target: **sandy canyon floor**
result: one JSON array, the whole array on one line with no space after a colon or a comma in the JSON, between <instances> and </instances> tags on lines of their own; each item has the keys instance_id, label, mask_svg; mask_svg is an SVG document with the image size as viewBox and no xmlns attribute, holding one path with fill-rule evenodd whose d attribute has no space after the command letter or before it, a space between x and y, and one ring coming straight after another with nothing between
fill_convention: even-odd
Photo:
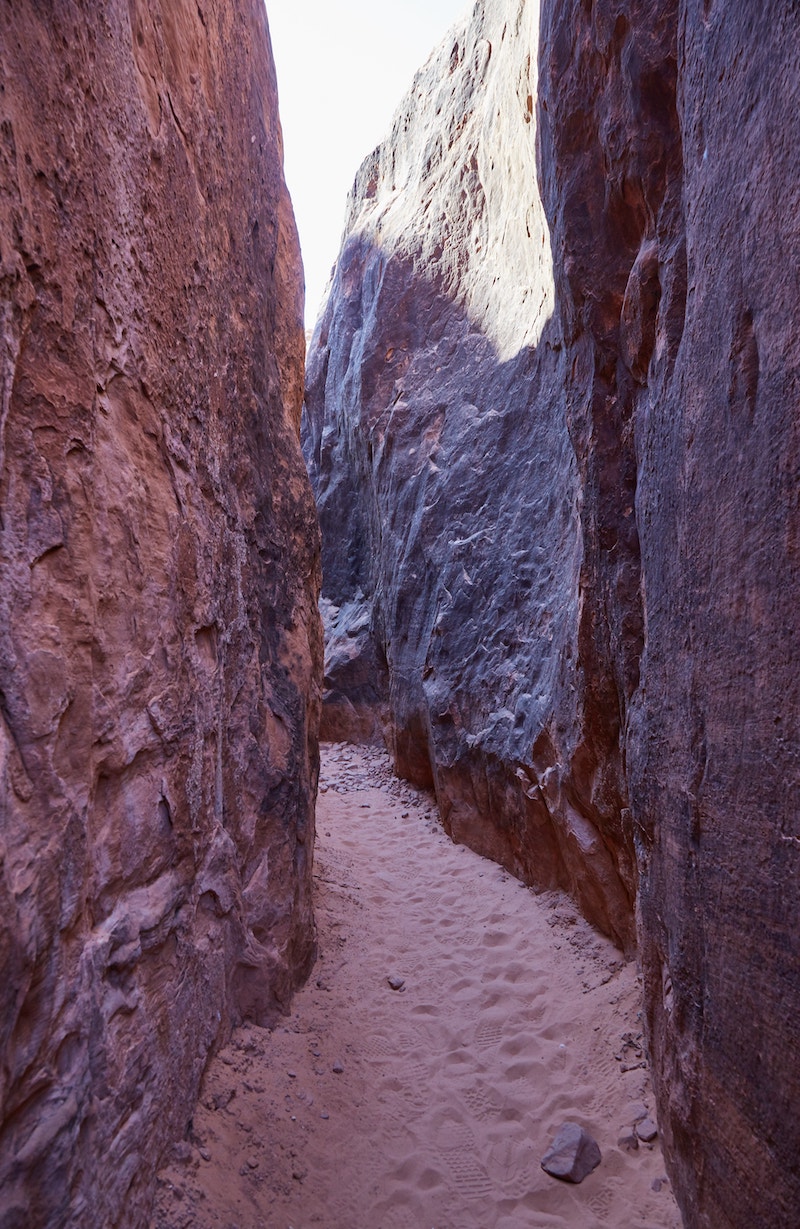
<instances>
[{"instance_id":1,"label":"sandy canyon floor","mask_svg":"<svg viewBox=\"0 0 800 1229\"><path fill-rule=\"evenodd\" d=\"M681 1221L665 1172L658 1141L630 1150L617 1141L652 1104L646 1061L641 1051L640 990L636 970L586 924L561 894L535 895L495 865L450 842L436 821L432 800L393 778L385 755L364 748L324 747L315 862L320 958L308 985L295 997L292 1014L272 1031L243 1027L209 1068L191 1138L176 1148L173 1161L160 1177L156 1229L490 1229L634 1229L680 1229ZM599 1142L603 1162L580 1186L563 1183L544 1174L539 1163L558 1127L570 1120L583 1124Z\"/></svg>"}]
</instances>

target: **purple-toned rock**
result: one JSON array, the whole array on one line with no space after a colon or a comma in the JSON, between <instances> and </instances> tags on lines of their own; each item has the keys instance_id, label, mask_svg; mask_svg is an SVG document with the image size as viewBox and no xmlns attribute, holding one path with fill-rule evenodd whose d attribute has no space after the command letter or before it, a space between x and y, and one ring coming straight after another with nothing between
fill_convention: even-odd
<instances>
[{"instance_id":1,"label":"purple-toned rock","mask_svg":"<svg viewBox=\"0 0 800 1229\"><path fill-rule=\"evenodd\" d=\"M624 1151L631 1152L637 1151L639 1147L639 1141L635 1127L627 1127L620 1131L617 1138L617 1146Z\"/></svg>"},{"instance_id":2,"label":"purple-toned rock","mask_svg":"<svg viewBox=\"0 0 800 1229\"><path fill-rule=\"evenodd\" d=\"M318 533L298 439L303 377L302 273L291 207L284 185L274 72L262 0L63 0L55 5L16 0L0 9L0 1159L0 1222L4 1226L141 1226L148 1223L154 1175L166 1149L187 1129L208 1055L244 1015L266 1023L285 1003L314 956L310 883L321 635L317 610Z\"/></svg>"},{"instance_id":3,"label":"purple-toned rock","mask_svg":"<svg viewBox=\"0 0 800 1229\"><path fill-rule=\"evenodd\" d=\"M582 1182L601 1162L602 1157L598 1144L588 1132L578 1124L569 1121L560 1128L543 1158L540 1166L550 1175L565 1181L577 1184Z\"/></svg>"},{"instance_id":4,"label":"purple-toned rock","mask_svg":"<svg viewBox=\"0 0 800 1229\"><path fill-rule=\"evenodd\" d=\"M626 593L634 605L616 618L633 662L641 639L632 508L636 470L629 450L603 481L608 491L602 514L617 546L595 592L597 509L585 504L573 434L584 429L594 359L591 338L570 350L556 305L550 234L537 184L538 5L525 3L513 19L504 0L491 0L449 38L423 68L397 114L392 135L361 168L351 197L344 244L309 356L304 446L321 515L325 596L340 610L367 599L366 635L348 667L353 688L339 664L341 635L330 643L326 728L329 737L352 737L352 712L374 711L373 730L388 708L388 738L398 771L421 786L433 786L447 831L538 887L568 887L591 919L629 951L634 947L634 851L620 745L623 698L604 617ZM574 364L584 391L568 401L566 391Z\"/></svg>"},{"instance_id":5,"label":"purple-toned rock","mask_svg":"<svg viewBox=\"0 0 800 1229\"><path fill-rule=\"evenodd\" d=\"M763 1192L770 1192L770 1229L795 1229L800 1198L800 1064L791 1060L800 1030L799 813L800 637L800 190L798 186L800 25L795 6L773 0L758 7L683 0L484 0L421 69L386 141L361 167L351 196L343 246L310 353L305 446L321 516L326 594L339 608L365 594L372 654L386 664L389 741L399 773L435 788L445 827L531 884L568 887L588 917L630 951L638 938L660 1131L674 1186L688 1229L742 1229L763 1222Z\"/></svg>"},{"instance_id":6,"label":"purple-toned rock","mask_svg":"<svg viewBox=\"0 0 800 1229\"><path fill-rule=\"evenodd\" d=\"M339 608L325 598L321 601L325 646L325 666L320 733L321 740L381 745L385 742L386 716L386 662L381 659L377 642L372 632L372 605L360 594Z\"/></svg>"}]
</instances>

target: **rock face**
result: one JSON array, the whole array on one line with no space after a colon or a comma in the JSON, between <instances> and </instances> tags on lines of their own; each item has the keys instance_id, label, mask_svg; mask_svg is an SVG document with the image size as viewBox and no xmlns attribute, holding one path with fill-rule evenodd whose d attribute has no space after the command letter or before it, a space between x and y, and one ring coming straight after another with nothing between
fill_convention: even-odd
<instances>
[{"instance_id":1,"label":"rock face","mask_svg":"<svg viewBox=\"0 0 800 1229\"><path fill-rule=\"evenodd\" d=\"M788 1060L800 1022L797 779L800 438L799 218L796 161L800 25L785 5L768 4L753 13L713 2L485 0L429 60L399 111L390 137L361 168L351 196L343 246L309 358L305 447L323 526L324 592L340 608L362 591L371 605L371 651L388 663L389 742L400 774L434 785L448 830L535 884L568 886L591 919L642 959L650 1044L664 1141L687 1226L720 1229L763 1223L763 1196L769 1191L770 1225L790 1229L800 1202L797 1063Z\"/></svg>"},{"instance_id":2,"label":"rock face","mask_svg":"<svg viewBox=\"0 0 800 1229\"><path fill-rule=\"evenodd\" d=\"M387 717L386 708L387 670L371 630L372 612L371 605L360 592L339 608L327 599L322 599L321 608L325 638L325 669L320 734L321 740L380 745L385 741Z\"/></svg>"},{"instance_id":3,"label":"rock face","mask_svg":"<svg viewBox=\"0 0 800 1229\"><path fill-rule=\"evenodd\" d=\"M434 784L445 824L456 838L495 858L531 884L570 887L589 916L628 949L633 945L634 864L620 760L620 702L591 588L580 517L581 481L564 393L573 362L555 306L551 248L537 177L536 119L538 10L524 5L504 37L509 6L497 3L476 9L474 21L434 54L398 113L391 139L361 168L351 201L347 233L326 308L316 328L309 361L305 444L322 523L324 592L339 607L362 591L372 603L373 655L387 662L390 743L398 771L422 786ZM592 352L588 340L578 356L590 375Z\"/></svg>"},{"instance_id":4,"label":"rock face","mask_svg":"<svg viewBox=\"0 0 800 1229\"><path fill-rule=\"evenodd\" d=\"M75 0L45 7L23 0L0 13L0 784L0 1055L0 1226L139 1226L147 1222L152 1176L166 1145L186 1130L208 1053L242 1016L269 1021L308 967L313 954L310 879L321 636L317 611L318 547L313 507L298 444L303 375L302 274L291 206L283 183L275 78L261 0L112 0L101 8Z\"/></svg>"},{"instance_id":5,"label":"rock face","mask_svg":"<svg viewBox=\"0 0 800 1229\"><path fill-rule=\"evenodd\" d=\"M630 782L639 847L642 946L651 1042L660 1096L659 1119L689 1224L712 1228L761 1224L790 1229L800 1206L800 1123L790 1107L800 1103L800 1072L796 1044L800 1023L800 932L797 927L800 844L798 720L800 716L800 313L800 183L795 152L800 138L800 15L796 5L764 4L756 12L716 3L682 6L680 63L681 205L658 243L661 292L654 352L635 415L639 469L637 503L647 635L628 739ZM677 312L685 261L687 284L685 312Z\"/></svg>"}]
</instances>

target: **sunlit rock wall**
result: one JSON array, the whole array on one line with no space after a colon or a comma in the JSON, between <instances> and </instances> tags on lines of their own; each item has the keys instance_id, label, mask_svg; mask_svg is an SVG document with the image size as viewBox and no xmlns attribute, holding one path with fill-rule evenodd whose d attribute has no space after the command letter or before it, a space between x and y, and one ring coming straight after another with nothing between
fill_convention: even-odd
<instances>
[{"instance_id":1,"label":"sunlit rock wall","mask_svg":"<svg viewBox=\"0 0 800 1229\"><path fill-rule=\"evenodd\" d=\"M165 1145L185 1131L208 1054L241 1016L270 1020L308 967L313 951L310 881L320 649L317 530L298 440L303 378L302 273L291 207L283 182L275 80L264 9L259 0L114 0L101 6L69 0L55 6L20 0L0 12L0 986L0 1225L145 1225L153 1176Z\"/></svg>"},{"instance_id":2,"label":"sunlit rock wall","mask_svg":"<svg viewBox=\"0 0 800 1229\"><path fill-rule=\"evenodd\" d=\"M305 446L323 527L324 594L339 607L360 591L371 600L375 653L388 664L389 741L399 772L422 784L434 784L445 825L456 836L540 887L568 886L593 920L626 947L632 946L635 875L620 760L620 700L587 559L582 475L571 433L585 415L583 400L592 378L591 339L571 353L555 298L551 238L537 184L538 4L477 5L473 18L444 43L422 70L396 116L391 137L361 168L351 197L345 238L325 309L316 327L309 359ZM623 526L632 528L632 474L624 475L631 488L614 494ZM578 363L583 383L573 408L564 393Z\"/></svg>"},{"instance_id":3,"label":"sunlit rock wall","mask_svg":"<svg viewBox=\"0 0 800 1229\"><path fill-rule=\"evenodd\" d=\"M370 603L373 651L387 660L390 741L400 773L434 785L447 828L534 884L565 884L592 920L630 947L634 901L652 1060L670 1169L690 1229L791 1228L800 1205L798 1065L791 1057L800 1022L798 911L798 562L800 218L796 166L800 24L791 6L622 0L515 2L480 2L420 73L388 139L358 173L337 268L310 353L305 445L322 519L325 593L340 607L360 591Z\"/></svg>"}]
</instances>

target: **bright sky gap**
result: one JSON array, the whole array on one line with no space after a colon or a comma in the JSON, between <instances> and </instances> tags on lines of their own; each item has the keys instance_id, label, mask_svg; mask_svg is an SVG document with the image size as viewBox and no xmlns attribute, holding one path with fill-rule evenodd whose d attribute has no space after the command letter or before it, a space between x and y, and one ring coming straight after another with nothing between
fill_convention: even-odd
<instances>
[{"instance_id":1,"label":"bright sky gap","mask_svg":"<svg viewBox=\"0 0 800 1229\"><path fill-rule=\"evenodd\" d=\"M375 4L375 0L344 0L334 5L328 0L266 0L278 78L281 120L284 134L286 175L298 224L306 276L306 325L313 328L330 270L336 258L343 226L346 198L360 163L389 132L392 115L416 73L451 25L468 9L467 0L397 0Z\"/></svg>"}]
</instances>

